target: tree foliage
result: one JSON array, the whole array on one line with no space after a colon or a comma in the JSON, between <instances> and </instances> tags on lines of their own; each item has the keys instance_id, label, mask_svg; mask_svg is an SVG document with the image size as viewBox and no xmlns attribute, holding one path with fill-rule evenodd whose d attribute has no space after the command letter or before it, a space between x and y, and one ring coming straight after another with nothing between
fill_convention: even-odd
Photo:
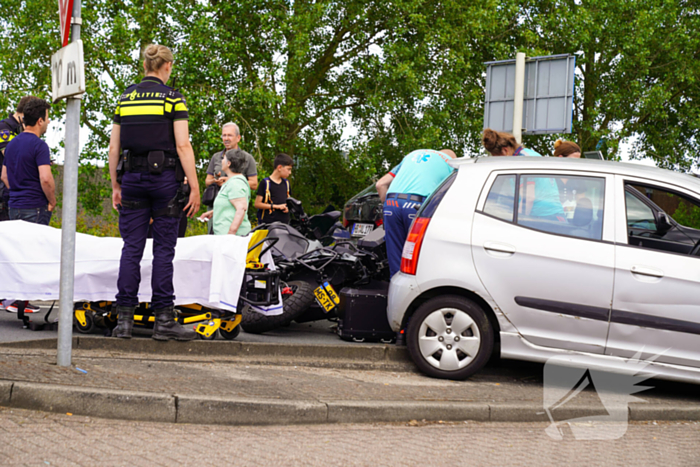
<instances>
[{"instance_id":1,"label":"tree foliage","mask_svg":"<svg viewBox=\"0 0 700 467\"><path fill-rule=\"evenodd\" d=\"M568 51L576 53L579 74L575 102L575 135L584 150L602 149L611 158L616 156L620 141L634 136L633 157L651 156L659 166L688 168L698 160L700 121L699 117L700 81L700 11L697 3L684 0L637 0L627 1L591 0L580 2L565 0L530 1L524 8L524 44L535 53L543 55Z\"/></svg>"},{"instance_id":2,"label":"tree foliage","mask_svg":"<svg viewBox=\"0 0 700 467\"><path fill-rule=\"evenodd\" d=\"M442 1L412 0L239 0L231 2L216 0L84 0L82 9L88 90L83 100L81 121L90 131L90 140L80 155L83 160L105 159L113 110L120 91L142 77L140 53L151 41L171 46L176 58L171 84L186 96L191 115L189 132L201 168L220 147L220 126L229 120L240 124L244 139L241 145L258 159L260 175L269 175L276 152L287 152L297 161L292 182L294 191L312 210L342 203L410 151L419 147L448 147L469 155L479 151L483 116L484 61L512 58L517 50L533 55L576 53L578 70L575 98L574 137L587 150L602 148L610 158L616 156L620 140L635 136L635 154L653 156L661 165L687 167L696 159L698 123L699 29L697 7L684 0L508 0ZM50 90L49 56L60 47L55 0L5 0L0 15L0 48L15 52L0 55L0 107L9 108L26 92L47 96ZM553 136L528 137L525 143L550 154Z\"/></svg>"}]
</instances>

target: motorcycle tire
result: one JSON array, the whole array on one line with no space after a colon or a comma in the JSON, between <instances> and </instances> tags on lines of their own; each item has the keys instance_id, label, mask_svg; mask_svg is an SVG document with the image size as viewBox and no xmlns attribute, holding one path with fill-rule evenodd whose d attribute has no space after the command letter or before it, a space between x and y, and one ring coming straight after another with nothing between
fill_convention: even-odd
<instances>
[{"instance_id":1,"label":"motorcycle tire","mask_svg":"<svg viewBox=\"0 0 700 467\"><path fill-rule=\"evenodd\" d=\"M246 333L259 334L289 325L293 320L304 312L314 302L313 285L304 281L291 281L286 284L292 288L296 287L295 293L283 300L283 313L275 316L267 316L252 310L248 306L243 312L241 326Z\"/></svg>"}]
</instances>

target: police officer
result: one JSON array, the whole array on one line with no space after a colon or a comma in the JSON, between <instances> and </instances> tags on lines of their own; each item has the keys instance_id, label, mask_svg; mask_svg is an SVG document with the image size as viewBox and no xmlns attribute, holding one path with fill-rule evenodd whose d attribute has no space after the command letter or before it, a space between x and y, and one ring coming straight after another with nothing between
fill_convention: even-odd
<instances>
[{"instance_id":1,"label":"police officer","mask_svg":"<svg viewBox=\"0 0 700 467\"><path fill-rule=\"evenodd\" d=\"M151 218L153 235L152 294L151 306L155 315L154 340L190 340L196 337L196 332L184 328L174 320L173 262L181 212L185 210L190 218L200 209L200 196L193 151L189 139L187 106L182 95L165 85L171 74L174 59L171 50L164 46L151 44L145 49L144 62L145 77L140 83L129 86L121 96L115 112L110 142L109 161L113 193L113 207L119 210L119 229L124 242L120 263L116 301L118 324L112 334L117 337L130 339L140 283L140 266ZM190 189L188 198L183 190L187 185L182 182L186 176Z\"/></svg>"},{"instance_id":2,"label":"police officer","mask_svg":"<svg viewBox=\"0 0 700 467\"><path fill-rule=\"evenodd\" d=\"M33 96L23 96L20 100L14 113L9 115L6 119L0 120L0 169L3 165L4 152L6 147L12 139L24 130L23 119L24 108L29 101L37 98ZM0 221L9 220L9 210L8 206L9 196L9 191L0 180Z\"/></svg>"},{"instance_id":3,"label":"police officer","mask_svg":"<svg viewBox=\"0 0 700 467\"><path fill-rule=\"evenodd\" d=\"M457 156L452 150L444 149L440 151L422 149L411 152L395 167L375 184L381 199L384 203L384 221L386 245L391 277L400 270L402 252L411 224L423 202L454 170L447 162Z\"/></svg>"}]
</instances>

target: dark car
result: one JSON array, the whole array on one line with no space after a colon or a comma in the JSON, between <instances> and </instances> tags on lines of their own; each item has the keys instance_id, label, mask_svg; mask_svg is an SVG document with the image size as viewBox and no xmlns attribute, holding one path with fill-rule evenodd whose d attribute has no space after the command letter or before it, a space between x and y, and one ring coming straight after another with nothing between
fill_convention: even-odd
<instances>
[{"instance_id":1,"label":"dark car","mask_svg":"<svg viewBox=\"0 0 700 467\"><path fill-rule=\"evenodd\" d=\"M374 183L349 200L345 205L343 211L343 226L348 229L352 237L362 237L383 224L383 205L376 190Z\"/></svg>"}]
</instances>

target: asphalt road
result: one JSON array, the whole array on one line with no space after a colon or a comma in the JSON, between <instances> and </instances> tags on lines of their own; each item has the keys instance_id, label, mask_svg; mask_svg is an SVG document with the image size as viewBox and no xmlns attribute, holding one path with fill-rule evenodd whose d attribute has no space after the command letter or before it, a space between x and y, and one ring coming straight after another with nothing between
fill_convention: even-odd
<instances>
[{"instance_id":1,"label":"asphalt road","mask_svg":"<svg viewBox=\"0 0 700 467\"><path fill-rule=\"evenodd\" d=\"M658 422L630 423L621 439L603 441L576 440L571 432L564 432L564 440L556 441L547 436L545 423L498 423L494 422L424 423L418 421L396 424L301 425L290 426L240 427L133 422L0 408L0 465L121 466L210 465L361 466L434 465L497 466L508 465L531 466L567 465L606 466L696 466L700 464L700 422Z\"/></svg>"},{"instance_id":2,"label":"asphalt road","mask_svg":"<svg viewBox=\"0 0 700 467\"><path fill-rule=\"evenodd\" d=\"M290 344L294 343L315 344L351 345L354 343L341 340L335 333L331 332L331 328L335 323L327 320L304 323L292 323L289 327L280 329L260 335L248 334L242 331L236 339L243 342L268 342ZM57 337L57 331L34 331L23 329L22 322L17 319L17 314L9 313L0 309L0 342L5 342ZM42 312L30 315L33 322L43 323L46 312L50 309L51 302L32 302L42 307ZM58 302L50 316L50 320L58 319ZM139 333L136 329L137 336L143 338L149 338L150 334ZM90 335L98 335L103 334L101 330L97 329ZM74 335L82 335L74 330Z\"/></svg>"}]
</instances>

